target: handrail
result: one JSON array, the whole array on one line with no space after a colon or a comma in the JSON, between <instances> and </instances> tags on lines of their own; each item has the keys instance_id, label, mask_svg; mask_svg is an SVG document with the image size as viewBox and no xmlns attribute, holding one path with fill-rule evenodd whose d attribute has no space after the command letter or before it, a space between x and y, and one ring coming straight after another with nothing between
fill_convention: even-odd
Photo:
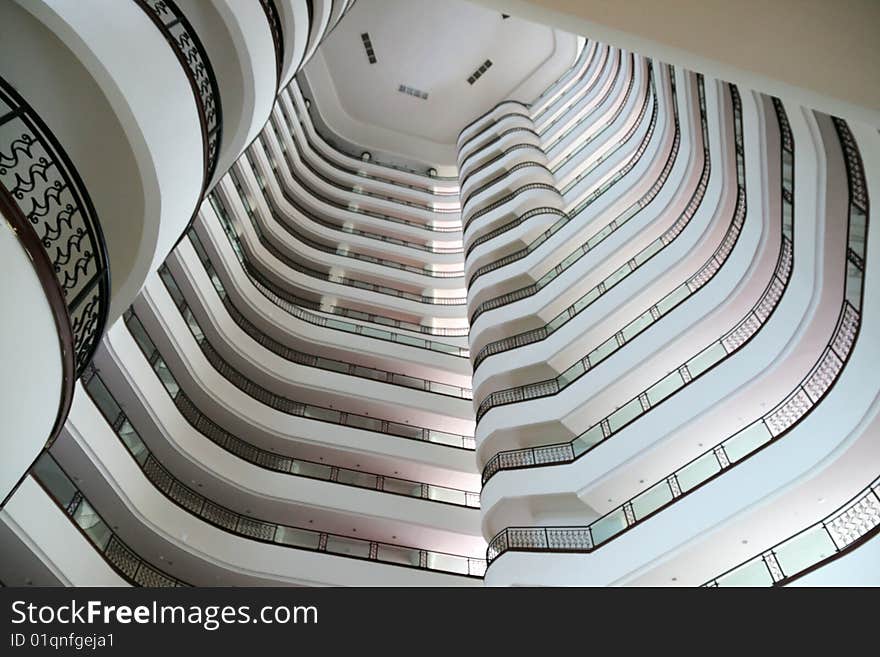
<instances>
[{"instance_id":1,"label":"handrail","mask_svg":"<svg viewBox=\"0 0 880 657\"><path fill-rule=\"evenodd\" d=\"M784 586L799 578L860 547L880 532L880 477L876 479L856 495L820 521L813 524L781 542L704 583L702 587L747 586Z\"/></svg>"},{"instance_id":2,"label":"handrail","mask_svg":"<svg viewBox=\"0 0 880 657\"><path fill-rule=\"evenodd\" d=\"M353 208L350 203L345 203L341 201L326 197L306 183L300 178L292 161L286 145L274 118L270 118L268 126L272 129L277 141L290 175L298 184L302 186L309 196L325 204L348 212L371 217L394 223L398 223L413 226L429 232L444 233L457 233L461 230L459 226L443 227L411 220L401 217L359 207ZM270 160L275 160L271 155L271 151L265 139L265 134L261 133L259 139Z\"/></svg>"},{"instance_id":3,"label":"handrail","mask_svg":"<svg viewBox=\"0 0 880 657\"><path fill-rule=\"evenodd\" d=\"M486 312L534 295L578 261L648 204L639 201L629 207L564 259L562 264L557 265L535 282L512 291L486 300L478 304L469 317L469 322L472 326L477 318ZM536 249L572 219L577 217L589 205L607 191L637 164L646 151L655 130L658 113L658 101L655 93L651 119L644 138L627 163L620 168L617 173L587 197L572 214L563 216L527 247L479 268L472 275L467 285L471 286L477 277L527 256L532 248ZM706 189L708 173L705 167L695 194L699 193L701 198ZM680 129L677 104L673 103L675 134L678 138ZM605 160L600 158L589 170L582 173L580 178L590 174ZM655 183L643 199L653 191L655 197L660 188ZM627 138L631 137L639 123L635 122ZM692 201L687 208L692 214L696 209ZM704 164L708 157L704 145ZM681 228L691 219L690 215Z\"/></svg>"},{"instance_id":4,"label":"handrail","mask_svg":"<svg viewBox=\"0 0 880 657\"><path fill-rule=\"evenodd\" d=\"M581 52L574 64L558 78L555 82L545 89L541 93L532 103L532 107L536 107L542 103L538 103L551 93L555 87L559 86L566 77L578 77L577 81L573 82L569 87L557 93L557 97L545 105L542 109L538 109L533 117L535 121L538 121L542 115L546 113L553 104L560 99L579 82L583 79L589 69L589 64L585 65L588 60L588 56L591 51L588 47L590 41L586 39ZM596 48L598 49L600 44L596 41ZM606 50L609 46L605 46Z\"/></svg>"},{"instance_id":5,"label":"handrail","mask_svg":"<svg viewBox=\"0 0 880 657\"><path fill-rule=\"evenodd\" d=\"M259 0L265 14L269 27L272 38L276 64L276 98L280 90L283 64L284 43L283 36L283 31L279 14L276 6L274 0Z\"/></svg>"},{"instance_id":6,"label":"handrail","mask_svg":"<svg viewBox=\"0 0 880 657\"><path fill-rule=\"evenodd\" d=\"M611 58L611 47L606 47L601 65L601 69L597 71L595 77L590 84L583 89L577 89L573 95L576 96L566 102L564 108L560 109L557 117L544 127L540 132L543 137L547 135L552 128L567 117L572 109L577 105L588 99L590 93L602 79L602 73ZM622 63L623 51L618 49L616 55L616 66L613 75L615 79L620 72L620 64ZM609 85L609 89L603 98L596 103L597 108L609 95L613 85ZM539 119L540 115L535 117L536 123ZM584 76L588 72L585 69ZM550 109L547 107L544 112Z\"/></svg>"},{"instance_id":7,"label":"handrail","mask_svg":"<svg viewBox=\"0 0 880 657\"><path fill-rule=\"evenodd\" d=\"M0 124L4 136L0 144L0 208L12 227L19 242L28 254L46 296L58 333L62 362L62 385L59 408L54 425L47 439L51 443L58 434L69 410L75 380L91 359L104 331L110 302L110 269L101 224L85 185L61 144L34 110L4 78L0 77Z\"/></svg>"},{"instance_id":8,"label":"handrail","mask_svg":"<svg viewBox=\"0 0 880 657\"><path fill-rule=\"evenodd\" d=\"M488 553L489 561L512 549L547 551L589 552L656 514L682 497L693 492L789 433L816 408L835 385L849 360L859 336L862 304L864 300L864 263L850 253L865 246L859 234L866 233L869 215L864 173L858 149L846 123L840 119L832 117L843 149L848 180L849 202L847 221L847 250L844 267L847 273L842 292L841 308L836 326L821 354L811 369L782 401L755 420L627 502L585 527L547 528L510 528L501 532L490 544ZM782 150L791 155L791 159L781 158L784 206L781 213L782 224L792 230L794 224L787 223L792 216L793 190L793 141L781 101L773 99L780 125ZM756 329L743 322L729 336L737 342L749 339ZM764 297L752 312L759 321ZM767 567L780 566L774 556ZM536 536L541 545L528 545ZM845 526L847 521L845 510L841 525Z\"/></svg>"},{"instance_id":9,"label":"handrail","mask_svg":"<svg viewBox=\"0 0 880 657\"><path fill-rule=\"evenodd\" d=\"M776 270L772 279L755 305L735 327L620 407L569 442L498 452L486 464L483 471L483 483L502 469L527 466L539 463L560 463L573 461L603 442L665 400L677 390L687 385L749 342L769 317L782 295L792 270L791 234L781 243ZM643 322L649 317L655 321L675 307L677 301L686 290L689 297L714 277L729 256L738 239L746 217L746 198L741 103L736 87L730 84L731 96L734 107L734 125L737 165L737 199L733 217L725 235L718 248L689 279L664 298L669 305L656 317L649 309L633 325L636 329L629 339L633 338L650 325ZM555 386L542 382L529 389L529 399L554 394L587 372L627 342L627 338L619 331L553 380ZM684 213L658 240L664 245L679 235L700 203L692 199ZM704 175L708 166L708 148L704 147Z\"/></svg>"},{"instance_id":10,"label":"handrail","mask_svg":"<svg viewBox=\"0 0 880 657\"><path fill-rule=\"evenodd\" d=\"M485 569L485 562L480 559L361 539L325 532L267 522L232 510L210 500L175 477L152 453L112 395L107 399L99 400L94 398L86 384L86 390L93 402L149 481L172 502L199 519L228 532L253 540L298 549L326 552L339 556L375 561L398 566L425 569L472 577L481 577ZM441 567L432 568L428 563L430 556L438 556L442 563L456 566L457 570ZM115 418L108 415L104 406L109 406L112 399L112 408L119 410ZM400 563L401 550L409 551L410 563ZM352 553L352 549L360 551L360 555ZM156 363L165 363L159 359Z\"/></svg>"},{"instance_id":11,"label":"handrail","mask_svg":"<svg viewBox=\"0 0 880 657\"><path fill-rule=\"evenodd\" d=\"M268 149L265 140L261 138L260 143L264 149L266 158L275 176L280 190L286 201L292 205L308 219L313 222L333 230L366 237L377 240L433 253L459 253L463 252L463 247L444 247L430 246L420 243L412 242L381 234L352 228L347 228L344 224L340 225L317 216L313 213L304 209L298 201L290 195L279 177L278 166ZM419 227L423 226L414 222L411 224ZM279 143L279 147L284 150L283 144ZM297 180L296 176L291 172L292 177ZM407 223L404 219L400 223Z\"/></svg>"},{"instance_id":12,"label":"handrail","mask_svg":"<svg viewBox=\"0 0 880 657\"><path fill-rule=\"evenodd\" d=\"M336 417L339 412L307 404L295 403L275 393L264 389L224 361L209 342L204 341L194 331L194 336L208 359L217 370L246 393L258 400L279 410L301 416L308 411L315 417L323 415L327 417ZM351 425L360 427L377 425L381 428L371 430L412 438L466 448L473 443L473 438L429 429L422 429L413 425L401 425L395 422L387 422L348 413L344 414L350 418L360 418L357 423ZM196 236L191 231L190 238L195 248L196 246ZM301 407L302 413L290 410L292 406ZM196 249L197 254L204 253L204 246ZM215 289L219 290L220 286L215 283ZM396 433L392 432L391 428L395 429ZM346 418L342 418L344 424Z\"/></svg>"},{"instance_id":13,"label":"handrail","mask_svg":"<svg viewBox=\"0 0 880 657\"><path fill-rule=\"evenodd\" d=\"M657 95L653 92L652 112L648 127L638 147L613 177L584 199L572 213L568 214L560 212L560 219L525 247L477 268L470 276L467 287L471 287L478 277L524 258L533 252L570 221L574 219L600 196L634 168L646 151L655 131L657 122L659 105ZM670 85L672 101L674 130L673 147L658 180L641 199L633 204L591 238L599 240L591 244L588 240L581 248L592 249L607 236L628 221L659 192L668 176L677 155L680 142L680 127L677 104L677 95L674 76L670 76ZM586 171L578 177L582 178L594 171L629 140L641 124L648 105L647 96L636 121L621 139L617 147L599 159ZM474 248L483 238L490 239L522 223L523 216L477 239L468 248ZM653 79L650 84L653 90Z\"/></svg>"},{"instance_id":14,"label":"handrail","mask_svg":"<svg viewBox=\"0 0 880 657\"><path fill-rule=\"evenodd\" d=\"M610 97L615 88L616 84L609 84L603 95L591 110L587 112L561 133L551 142L546 145L545 149L548 153L581 127L585 123L592 120L593 115ZM610 119L606 121L602 128L602 132L612 125L624 108L635 86L636 59L634 54L630 53L629 61L632 72L626 81L626 90L621 97L617 108ZM595 139L596 134L570 153L554 168L554 172L558 171ZM651 79L653 69L651 58L646 58L649 79ZM622 66L622 52L618 58L617 71L619 75ZM566 117L567 112L559 117L556 122ZM541 133L542 143L546 130Z\"/></svg>"},{"instance_id":15,"label":"handrail","mask_svg":"<svg viewBox=\"0 0 880 657\"><path fill-rule=\"evenodd\" d=\"M339 330L367 337L435 351L453 356L467 358L469 354L468 349L402 334L325 317L307 311L301 305L301 301L276 287L264 276L259 271L251 269L228 219L223 201L212 192L208 199L218 218L232 249L249 280L268 300L291 315L308 323L332 330ZM200 257L208 258L206 252L199 242L197 247ZM350 312L347 316L365 319L369 317L365 313L357 314Z\"/></svg>"},{"instance_id":16,"label":"handrail","mask_svg":"<svg viewBox=\"0 0 880 657\"><path fill-rule=\"evenodd\" d=\"M351 258L378 265L402 270L417 274L434 278L457 278L463 276L463 270L455 271L438 270L410 265L394 260L372 256L357 252L349 251L341 251L334 247L311 238L300 233L291 221L287 218L269 190L265 180L248 151L242 156L249 165L266 203L277 224L298 240L316 249L342 257ZM276 183L281 187L276 176ZM239 158L240 165L243 158ZM277 172L273 172L277 177Z\"/></svg>"},{"instance_id":17,"label":"handrail","mask_svg":"<svg viewBox=\"0 0 880 657\"><path fill-rule=\"evenodd\" d=\"M400 495L419 498L428 501L479 509L479 493L412 481L396 477L390 477L321 462L287 456L258 447L226 430L201 411L189 395L184 391L136 314L126 313L125 324L130 334L180 413L194 429L225 450L259 467L283 473ZM196 342L205 340L202 330L165 265L160 275Z\"/></svg>"},{"instance_id":18,"label":"handrail","mask_svg":"<svg viewBox=\"0 0 880 657\"><path fill-rule=\"evenodd\" d=\"M266 237L265 231L247 197L235 167L231 167L228 173L238 193L243 206L263 246L292 269L313 278L331 283L349 286L424 304L449 306L466 304L466 297L437 297L418 294L399 289L324 272L305 265L285 253ZM300 241L310 247L337 255L336 251L299 234L291 226L289 232ZM460 335L467 335L467 328L462 328Z\"/></svg>"},{"instance_id":19,"label":"handrail","mask_svg":"<svg viewBox=\"0 0 880 657\"><path fill-rule=\"evenodd\" d=\"M202 132L205 175L202 186L202 196L206 193L207 187L215 172L219 156L223 126L221 100L216 76L206 51L192 26L173 0L133 0L143 10L165 38L179 61L188 79L195 98Z\"/></svg>"},{"instance_id":20,"label":"handrail","mask_svg":"<svg viewBox=\"0 0 880 657\"><path fill-rule=\"evenodd\" d=\"M291 348L270 337L253 324L234 304L211 264L199 259L214 289L233 321L246 333L262 346L288 361L301 365L367 379L375 381L462 399L473 399L471 389L417 377L314 355ZM158 271L166 287L181 311L185 314L182 305L188 306L173 277L166 265L162 265ZM194 234L190 231L187 235L192 239Z\"/></svg>"},{"instance_id":21,"label":"handrail","mask_svg":"<svg viewBox=\"0 0 880 657\"><path fill-rule=\"evenodd\" d=\"M560 161L553 170L554 175L558 173L579 154L585 150L603 134L610 129L621 115L635 87L635 74L629 78L627 89L616 109L599 130L580 144ZM638 118L625 134L626 141L631 137L644 114L650 96L657 94L651 60L647 59L648 64L646 89L643 107ZM586 176L588 172L582 172L561 189L561 193L565 195L571 190ZM600 157L597 163L603 161L619 149L620 143L617 147ZM588 113L576 125L572 126L572 130L587 120L592 113ZM556 143L547 148L548 152Z\"/></svg>"},{"instance_id":22,"label":"handrail","mask_svg":"<svg viewBox=\"0 0 880 657\"><path fill-rule=\"evenodd\" d=\"M70 520L79 533L94 547L104 560L117 574L132 585L152 588L165 587L187 587L191 585L155 567L130 548L101 516L48 450L44 450L28 472L35 482Z\"/></svg>"}]
</instances>

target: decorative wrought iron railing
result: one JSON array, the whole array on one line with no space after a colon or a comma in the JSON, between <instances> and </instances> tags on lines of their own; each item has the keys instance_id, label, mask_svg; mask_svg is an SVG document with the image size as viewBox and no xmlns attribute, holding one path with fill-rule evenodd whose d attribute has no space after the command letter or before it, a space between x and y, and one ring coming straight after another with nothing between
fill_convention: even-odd
<instances>
[{"instance_id":1,"label":"decorative wrought iron railing","mask_svg":"<svg viewBox=\"0 0 880 657\"><path fill-rule=\"evenodd\" d=\"M203 521L227 532L253 540L296 549L324 552L338 556L381 562L392 565L431 570L472 577L481 577L485 570L485 560L368 540L268 522L233 511L210 500L179 480L155 457L118 403L104 384L99 390L92 382L101 380L96 374L88 372L82 384L92 400L149 481L172 502ZM167 366L160 358L152 365L160 378L170 386L177 387L167 375ZM106 391L106 396L96 396Z\"/></svg>"},{"instance_id":2,"label":"decorative wrought iron railing","mask_svg":"<svg viewBox=\"0 0 880 657\"><path fill-rule=\"evenodd\" d=\"M134 0L157 27L171 47L183 68L192 88L198 110L203 137L205 174L202 193L207 193L207 187L214 175L219 155L223 128L221 100L216 76L206 52L198 36L189 22L173 0Z\"/></svg>"},{"instance_id":3,"label":"decorative wrought iron railing","mask_svg":"<svg viewBox=\"0 0 880 657\"><path fill-rule=\"evenodd\" d=\"M36 268L45 265L46 287L50 278L61 294L54 310L59 328L67 337L60 336L66 361L72 371L64 373L71 392L74 381L91 359L104 330L110 301L110 270L102 229L92 201L80 176L60 143L34 110L4 79L0 78L0 200L20 239L33 246L31 257Z\"/></svg>"},{"instance_id":4,"label":"decorative wrought iron railing","mask_svg":"<svg viewBox=\"0 0 880 657\"><path fill-rule=\"evenodd\" d=\"M259 0L267 19L272 37L274 51L276 64L276 97L280 89L284 52L284 46L283 31L279 14L276 6L274 0Z\"/></svg>"}]
</instances>

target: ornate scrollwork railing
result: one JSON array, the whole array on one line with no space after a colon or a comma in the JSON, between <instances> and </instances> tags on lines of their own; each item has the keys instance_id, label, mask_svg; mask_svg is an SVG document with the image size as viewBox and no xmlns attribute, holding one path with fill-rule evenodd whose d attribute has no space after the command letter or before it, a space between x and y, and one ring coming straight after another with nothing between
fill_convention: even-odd
<instances>
[{"instance_id":1,"label":"ornate scrollwork railing","mask_svg":"<svg viewBox=\"0 0 880 657\"><path fill-rule=\"evenodd\" d=\"M0 190L36 235L48 259L65 302L71 331L75 376L79 376L91 358L104 330L110 298L109 267L102 230L95 210L82 180L58 141L32 108L8 83L0 78Z\"/></svg>"},{"instance_id":2,"label":"ornate scrollwork railing","mask_svg":"<svg viewBox=\"0 0 880 657\"><path fill-rule=\"evenodd\" d=\"M268 21L273 41L276 63L277 82L276 89L276 95L280 88L282 72L284 47L283 32L280 17L276 6L274 0L259 0Z\"/></svg>"},{"instance_id":3,"label":"ornate scrollwork railing","mask_svg":"<svg viewBox=\"0 0 880 657\"><path fill-rule=\"evenodd\" d=\"M192 26L178 7L172 0L134 0L144 11L154 23L171 46L183 67L192 88L198 109L203 137L205 166L204 187L208 185L214 174L218 160L222 135L222 113L218 83L209 59L203 46Z\"/></svg>"}]
</instances>

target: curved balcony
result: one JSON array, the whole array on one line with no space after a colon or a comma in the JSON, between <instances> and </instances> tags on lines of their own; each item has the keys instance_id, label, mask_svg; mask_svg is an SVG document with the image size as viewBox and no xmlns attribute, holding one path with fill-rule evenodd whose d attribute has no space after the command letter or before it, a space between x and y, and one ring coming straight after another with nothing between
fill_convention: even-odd
<instances>
[{"instance_id":1,"label":"curved balcony","mask_svg":"<svg viewBox=\"0 0 880 657\"><path fill-rule=\"evenodd\" d=\"M4 500L43 446L54 442L71 405L74 381L90 361L105 328L110 302L110 271L102 227L87 188L66 151L37 113L7 82L0 77L0 213L9 229L0 231L0 244L7 273L14 285L4 287L3 306L10 314L5 324L3 356L5 367L3 397L7 425L2 442L3 466L0 470L0 492ZM47 403L55 409L54 413L45 413Z\"/></svg>"},{"instance_id":2,"label":"curved balcony","mask_svg":"<svg viewBox=\"0 0 880 657\"><path fill-rule=\"evenodd\" d=\"M331 273L346 273L347 278L357 279L357 287L380 290L384 293L431 305L464 305L464 288L458 276L445 276L431 269L411 267L391 260L373 258L350 248L340 248L338 244L328 245L307 235L298 225L277 212L272 199L257 191L260 186L253 169L246 158L230 170L230 178L249 217L267 247L285 261L293 261L292 267L309 275L323 279Z\"/></svg>"},{"instance_id":3,"label":"curved balcony","mask_svg":"<svg viewBox=\"0 0 880 657\"><path fill-rule=\"evenodd\" d=\"M223 181L218 198L222 195L225 200L218 201L234 209L227 217L237 217L229 223L225 218L223 227L229 237L243 249L243 263L250 273L257 276L277 294L305 307L338 315L356 318L371 324L379 324L417 333L439 336L463 336L468 333L462 315L463 301L455 298L427 297L348 277L336 269L325 273L302 264L282 251L266 238L265 233L252 212L247 212L231 182Z\"/></svg>"},{"instance_id":4,"label":"curved balcony","mask_svg":"<svg viewBox=\"0 0 880 657\"><path fill-rule=\"evenodd\" d=\"M659 107L658 99L655 94L650 121L643 128L644 132L638 146L625 162L617 164L609 160L611 153L597 161L593 166L581 173L581 179L591 175L606 161L613 175L595 183L598 187L568 214L561 215L560 219L524 247L505 254L501 257L483 264L484 258L469 257L467 263L470 304L479 306L479 299L483 286L475 284L480 277L519 261L533 253L574 218L578 219L579 223L585 224L586 210L601 196L639 164L646 154L655 132ZM637 209L635 203L606 226L605 231L613 232L631 218L636 211L649 203L651 191L655 196L663 185L655 183L640 201ZM677 110L677 100L673 77L670 81L675 133L673 144L676 154L679 140L679 130ZM634 134L641 123L648 105L647 97L637 120L633 122L627 134L621 139L616 148L622 148ZM588 243L585 247L591 249L608 235L596 235L592 244ZM482 238L495 237L509 229L503 226ZM518 219L510 223L511 229L520 223ZM667 167L671 167L674 157L667 161ZM504 280L515 280L515 276L506 276ZM477 244L477 240L471 244L471 249Z\"/></svg>"},{"instance_id":5,"label":"curved balcony","mask_svg":"<svg viewBox=\"0 0 880 657\"><path fill-rule=\"evenodd\" d=\"M528 278L538 278L534 282L494 297L488 297L494 289L480 281L475 286L473 277L469 286L469 298L470 322L475 339L472 344L480 344L487 339L486 324L488 319L478 324L477 320L486 313L523 300L538 294L552 282L572 267L622 225L634 216L642 206L634 204L615 218L601 230L593 235L587 243L569 254L558 264L539 277L535 275ZM652 122L646 126L645 138L622 169L618 170L611 180L620 179L638 163L650 142L656 122L657 111L655 99L655 110L652 114ZM567 224L571 217L576 218L612 186L606 184L600 186L601 193L597 194L595 189L586 202L578 206L575 214L562 218L540 237L539 246L556 232ZM504 266L511 264L532 251L520 251L498 261ZM480 272L485 274L495 268L494 263L476 270L474 277ZM517 278L507 277L515 282ZM626 274L618 274L619 278Z\"/></svg>"},{"instance_id":6,"label":"curved balcony","mask_svg":"<svg viewBox=\"0 0 880 657\"><path fill-rule=\"evenodd\" d=\"M285 232L303 235L310 242L320 244L320 249L331 248L334 254L353 258L434 279L455 279L463 276L460 259L451 254L432 256L426 245L387 238L379 234L349 229L304 214L300 208L290 203L281 186L281 181L276 171L272 170L261 144L255 144L241 164L249 163L251 172L276 222ZM411 248L422 252L416 253Z\"/></svg>"},{"instance_id":7,"label":"curved balcony","mask_svg":"<svg viewBox=\"0 0 880 657\"><path fill-rule=\"evenodd\" d=\"M328 131L326 124L320 117L320 108L317 104L302 96L301 88L303 84L297 83L296 89L292 83L288 90L294 97L299 96L315 127L315 131L319 136L323 151L331 158L363 169L372 176L382 179L392 179L419 189L423 189L439 195L457 195L458 178L454 176L439 176L434 169L423 170L386 161L382 163L367 151L357 150L353 144L346 145L339 143L340 139L332 133L325 135L320 133Z\"/></svg>"},{"instance_id":8,"label":"curved balcony","mask_svg":"<svg viewBox=\"0 0 880 657\"><path fill-rule=\"evenodd\" d=\"M598 42L578 36L580 50L576 60L569 69L561 74L557 80L546 88L532 103L531 108L535 117L545 115L554 105L567 96L568 92L582 81L594 60L597 52L601 46Z\"/></svg>"},{"instance_id":9,"label":"curved balcony","mask_svg":"<svg viewBox=\"0 0 880 657\"><path fill-rule=\"evenodd\" d=\"M687 368L672 371L647 392L624 404L619 404L619 409L597 422L567 445L574 451L584 453L644 413L710 367L743 345L730 336L738 333L736 325L730 332L689 360ZM660 318L649 310L640 314L636 320L626 327L626 334L620 330L590 351L587 357L579 360L553 380L522 387L519 391L501 391L486 398L482 413L478 410L479 418L495 404L506 403L508 398L526 394L532 399L557 394L585 375ZM738 176L735 208L724 233L717 236L714 248L696 268L690 267L686 281L664 298L664 310L669 314L683 294L693 295L719 272L736 245L746 220L746 199L744 153L739 147L736 155ZM708 148L704 146L701 180L682 215L656 241L657 246L649 246L642 252L649 255L646 262L683 233L685 227L700 206L710 171ZM491 458L484 468L484 482L499 470L505 460L527 452L527 448L500 452ZM756 304L755 309L770 295L760 315L765 320L781 295L780 282L769 284ZM735 88L731 88L731 100L734 110L735 142L742 144L741 104ZM776 267L783 284L791 270L791 258L784 258L781 246ZM580 311L605 293L596 286L581 302ZM624 267L622 280L632 272L630 259ZM755 333L762 322L748 324ZM560 316L563 322L568 319L567 312ZM752 315L747 312L743 323Z\"/></svg>"},{"instance_id":10,"label":"curved balcony","mask_svg":"<svg viewBox=\"0 0 880 657\"><path fill-rule=\"evenodd\" d=\"M514 544L547 543L551 552L555 541L568 542L568 548L575 551L589 551L612 539L691 492L701 487L789 433L818 408L844 370L858 338L864 271L862 258L867 211L865 197L851 191L848 217L847 242L844 246L846 275L835 278L845 284L837 299L842 302L838 319L825 348L820 350L819 357L792 391L784 395L779 403L717 445L681 467L663 480L600 518L588 527L568 528L560 534L555 533L557 528L532 528L533 534L515 529L500 538L496 547L503 550L515 549ZM846 154L846 165L851 190L864 190L863 176L854 143L843 121L834 121ZM792 198L790 178L784 172L793 162L783 157L783 184L788 190L784 198ZM783 148L791 152L792 141L783 126ZM780 211L784 221L792 214L789 207ZM740 335L733 335L734 340L742 339ZM763 312L759 304L755 312ZM777 101L777 112L782 109ZM779 120L785 124L782 114Z\"/></svg>"},{"instance_id":11,"label":"curved balcony","mask_svg":"<svg viewBox=\"0 0 880 657\"><path fill-rule=\"evenodd\" d=\"M528 116L528 106L520 101L514 100L503 100L463 127L459 133L457 144L461 145L462 141L470 138L496 122L498 117L505 113L516 111L525 116Z\"/></svg>"},{"instance_id":12,"label":"curved balcony","mask_svg":"<svg viewBox=\"0 0 880 657\"><path fill-rule=\"evenodd\" d=\"M563 86L562 90L557 94L553 94L553 97L543 96L543 100L536 101L534 114L533 118L539 131L543 133L550 124L568 111L592 89L594 81L603 67L610 52L610 47L592 41L583 49L578 67L572 71L574 75Z\"/></svg>"}]
</instances>

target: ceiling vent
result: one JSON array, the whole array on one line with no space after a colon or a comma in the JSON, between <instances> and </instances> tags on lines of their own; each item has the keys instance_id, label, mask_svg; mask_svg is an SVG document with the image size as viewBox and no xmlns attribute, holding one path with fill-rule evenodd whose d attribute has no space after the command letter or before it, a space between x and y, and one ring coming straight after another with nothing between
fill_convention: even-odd
<instances>
[{"instance_id":1,"label":"ceiling vent","mask_svg":"<svg viewBox=\"0 0 880 657\"><path fill-rule=\"evenodd\" d=\"M361 34L362 41L370 64L376 64L377 60L369 34L365 32Z\"/></svg>"},{"instance_id":2,"label":"ceiling vent","mask_svg":"<svg viewBox=\"0 0 880 657\"><path fill-rule=\"evenodd\" d=\"M410 95L423 100L427 100L428 96L428 93L423 91L418 90L405 85L401 84L398 89L402 93Z\"/></svg>"},{"instance_id":3,"label":"ceiling vent","mask_svg":"<svg viewBox=\"0 0 880 657\"><path fill-rule=\"evenodd\" d=\"M467 80L470 85L473 85L493 64L491 60L487 59Z\"/></svg>"}]
</instances>

